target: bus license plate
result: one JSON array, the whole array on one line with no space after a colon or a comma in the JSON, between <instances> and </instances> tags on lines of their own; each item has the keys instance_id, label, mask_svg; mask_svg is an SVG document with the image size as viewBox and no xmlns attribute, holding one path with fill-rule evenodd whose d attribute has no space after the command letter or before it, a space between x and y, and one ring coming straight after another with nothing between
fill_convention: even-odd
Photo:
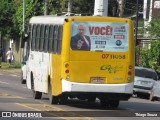
<instances>
[{"instance_id":1,"label":"bus license plate","mask_svg":"<svg viewBox=\"0 0 160 120\"><path fill-rule=\"evenodd\" d=\"M103 84L105 80L105 78L103 77L91 77L91 83L99 84Z\"/></svg>"}]
</instances>

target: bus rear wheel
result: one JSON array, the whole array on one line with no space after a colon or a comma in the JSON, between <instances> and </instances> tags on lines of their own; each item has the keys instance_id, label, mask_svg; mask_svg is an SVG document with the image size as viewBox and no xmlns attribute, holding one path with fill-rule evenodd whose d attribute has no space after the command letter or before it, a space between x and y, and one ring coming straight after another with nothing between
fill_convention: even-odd
<instances>
[{"instance_id":1,"label":"bus rear wheel","mask_svg":"<svg viewBox=\"0 0 160 120\"><path fill-rule=\"evenodd\" d=\"M32 90L33 94L33 98L36 99L41 99L42 96L42 92L40 92Z\"/></svg>"},{"instance_id":2,"label":"bus rear wheel","mask_svg":"<svg viewBox=\"0 0 160 120\"><path fill-rule=\"evenodd\" d=\"M68 95L64 94L61 94L59 97L59 104L63 104L61 105L67 104L68 100Z\"/></svg>"},{"instance_id":3,"label":"bus rear wheel","mask_svg":"<svg viewBox=\"0 0 160 120\"><path fill-rule=\"evenodd\" d=\"M118 108L119 104L119 100L110 100L109 102L108 100L110 108Z\"/></svg>"},{"instance_id":4,"label":"bus rear wheel","mask_svg":"<svg viewBox=\"0 0 160 120\"><path fill-rule=\"evenodd\" d=\"M108 108L109 106L109 105L108 101L102 98L100 100L101 107L104 108Z\"/></svg>"},{"instance_id":5,"label":"bus rear wheel","mask_svg":"<svg viewBox=\"0 0 160 120\"><path fill-rule=\"evenodd\" d=\"M92 96L91 95L88 99L88 102L95 102L96 101L96 97Z\"/></svg>"},{"instance_id":6,"label":"bus rear wheel","mask_svg":"<svg viewBox=\"0 0 160 120\"><path fill-rule=\"evenodd\" d=\"M23 72L21 70L21 84L26 84L26 80L24 79L23 78Z\"/></svg>"}]
</instances>

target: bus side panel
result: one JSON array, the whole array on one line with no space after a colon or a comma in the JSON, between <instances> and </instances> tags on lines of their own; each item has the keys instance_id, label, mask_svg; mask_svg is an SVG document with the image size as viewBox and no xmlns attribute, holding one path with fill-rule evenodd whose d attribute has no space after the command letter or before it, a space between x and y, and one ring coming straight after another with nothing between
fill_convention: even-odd
<instances>
[{"instance_id":1,"label":"bus side panel","mask_svg":"<svg viewBox=\"0 0 160 120\"><path fill-rule=\"evenodd\" d=\"M61 46L61 50L60 54L53 54L52 56L52 60L51 75L52 92L52 94L55 96L62 94L62 82L61 80L64 75L63 76L64 72L64 63L68 62L69 60L69 47L70 41L68 40L70 37L70 28L71 20L70 20L66 22L64 22L63 27L62 42Z\"/></svg>"},{"instance_id":2,"label":"bus side panel","mask_svg":"<svg viewBox=\"0 0 160 120\"><path fill-rule=\"evenodd\" d=\"M51 79L52 93L55 97L56 96L62 93L61 77L61 56L60 55L52 54L52 63L51 72L52 76L51 74Z\"/></svg>"},{"instance_id":3,"label":"bus side panel","mask_svg":"<svg viewBox=\"0 0 160 120\"><path fill-rule=\"evenodd\" d=\"M135 47L134 34L133 24L131 20L128 20L129 26L130 26L129 29L129 52L128 56L129 60L129 64L133 66L133 79L134 81L134 76L135 72L134 74L135 70L134 72L135 60Z\"/></svg>"}]
</instances>

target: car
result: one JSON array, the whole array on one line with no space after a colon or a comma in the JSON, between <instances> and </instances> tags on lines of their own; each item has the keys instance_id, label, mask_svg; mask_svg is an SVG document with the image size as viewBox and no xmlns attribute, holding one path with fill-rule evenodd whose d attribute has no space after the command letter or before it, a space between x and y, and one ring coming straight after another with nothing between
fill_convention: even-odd
<instances>
[{"instance_id":1,"label":"car","mask_svg":"<svg viewBox=\"0 0 160 120\"><path fill-rule=\"evenodd\" d=\"M138 66L135 66L135 78L134 83L133 94L140 98L145 98L150 99L150 98L154 84L158 81L158 77L157 73L153 70L152 69Z\"/></svg>"},{"instance_id":2,"label":"car","mask_svg":"<svg viewBox=\"0 0 160 120\"><path fill-rule=\"evenodd\" d=\"M150 99L151 101L155 101L158 100L156 101L160 100L160 80L159 80L156 82L155 83L151 92Z\"/></svg>"}]
</instances>

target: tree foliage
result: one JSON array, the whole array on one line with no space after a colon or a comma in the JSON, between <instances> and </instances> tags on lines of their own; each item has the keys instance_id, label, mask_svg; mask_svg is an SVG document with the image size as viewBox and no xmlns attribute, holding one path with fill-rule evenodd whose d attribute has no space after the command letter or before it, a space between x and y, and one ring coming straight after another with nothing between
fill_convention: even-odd
<instances>
[{"instance_id":1,"label":"tree foliage","mask_svg":"<svg viewBox=\"0 0 160 120\"><path fill-rule=\"evenodd\" d=\"M153 69L154 69L160 73L160 39L158 40L151 45L151 49L149 51L149 55L148 53L149 59L149 66Z\"/></svg>"},{"instance_id":2,"label":"tree foliage","mask_svg":"<svg viewBox=\"0 0 160 120\"><path fill-rule=\"evenodd\" d=\"M154 69L155 70L160 73L160 39L156 41L154 41L152 42L151 47L152 48L148 49L142 48L141 50L141 54L140 54L141 56L140 61L141 59L140 66L142 66Z\"/></svg>"},{"instance_id":3,"label":"tree foliage","mask_svg":"<svg viewBox=\"0 0 160 120\"><path fill-rule=\"evenodd\" d=\"M11 0L5 1L7 0L1 0L0 3L0 12L1 10L0 15L0 30L3 38L4 35L5 39L9 39L14 37L14 32L15 34L14 29L15 31L13 19L16 9L16 6L14 6L14 2Z\"/></svg>"},{"instance_id":4,"label":"tree foliage","mask_svg":"<svg viewBox=\"0 0 160 120\"><path fill-rule=\"evenodd\" d=\"M140 65L145 67L149 67L156 70L156 71L160 73L160 33L159 35L160 31L160 20L158 19L153 19L150 23L148 27L147 26L146 30L149 34L151 38L157 38L157 40L151 42L151 48L149 49L144 49L146 48L141 49L141 61Z\"/></svg>"},{"instance_id":5,"label":"tree foliage","mask_svg":"<svg viewBox=\"0 0 160 120\"><path fill-rule=\"evenodd\" d=\"M43 15L43 3L42 5L43 0L32 0L34 1L30 0L25 0L25 22L24 20L25 24L25 29L27 28L27 24L29 21L29 20L32 16ZM22 33L23 17L23 4L22 1L17 9L16 13L15 14L14 22L17 27L18 27L19 35L23 34Z\"/></svg>"},{"instance_id":6,"label":"tree foliage","mask_svg":"<svg viewBox=\"0 0 160 120\"><path fill-rule=\"evenodd\" d=\"M0 30L2 33L4 38L9 39L15 39L21 35L22 33L23 15L23 0L1 0L0 3L0 11L1 9L0 18ZM26 5L25 16L25 24L26 26L29 21L29 19L33 16L39 15L43 15L44 13L44 8L45 10L44 3L46 1L42 0L25 0ZM72 8L72 12L77 13L89 14L93 14L94 12L94 1L96 0L72 0L73 2ZM67 12L67 9L68 5L67 0L48 0L48 11L50 15L55 15L56 13ZM111 16L113 15L113 6L115 6L116 2L116 0L109 0L109 4L108 15ZM133 4L135 4L135 1L133 0L128 0ZM129 3L125 3L126 5ZM125 11L127 11L126 9Z\"/></svg>"},{"instance_id":7,"label":"tree foliage","mask_svg":"<svg viewBox=\"0 0 160 120\"><path fill-rule=\"evenodd\" d=\"M152 18L154 19L150 22L150 24L146 29L147 32L148 30L150 37L160 38L160 33L159 35L160 31L160 19L156 18Z\"/></svg>"}]
</instances>

